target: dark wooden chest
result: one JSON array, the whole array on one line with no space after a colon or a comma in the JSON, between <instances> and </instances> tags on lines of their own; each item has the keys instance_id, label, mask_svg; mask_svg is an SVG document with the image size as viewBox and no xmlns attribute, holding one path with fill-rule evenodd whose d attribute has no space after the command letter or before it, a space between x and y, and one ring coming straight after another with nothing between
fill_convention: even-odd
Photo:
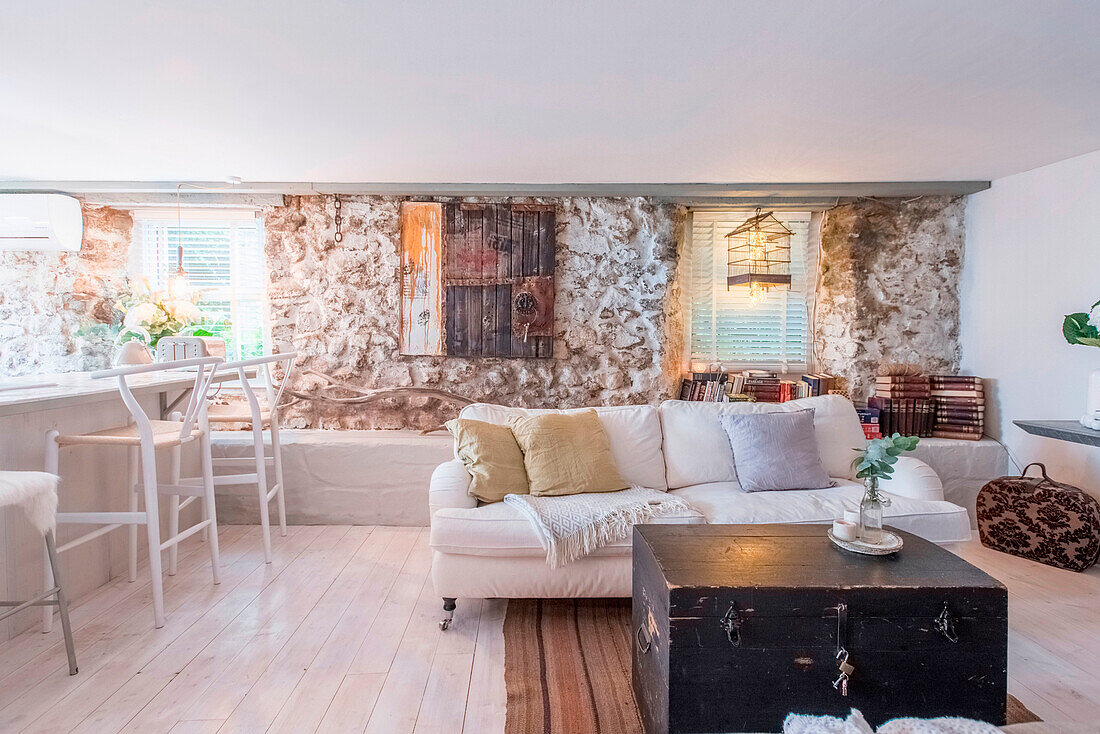
<instances>
[{"instance_id":1,"label":"dark wooden chest","mask_svg":"<svg viewBox=\"0 0 1100 734\"><path fill-rule=\"evenodd\" d=\"M905 548L891 557L861 556L834 547L825 535L825 525L638 525L633 535L633 687L647 734L702 732L779 732L787 713L845 715L857 707L874 727L895 716L961 716L1003 725L1007 691L1007 590L1001 583L948 551L904 532ZM843 682L837 651L853 668Z\"/></svg>"}]
</instances>

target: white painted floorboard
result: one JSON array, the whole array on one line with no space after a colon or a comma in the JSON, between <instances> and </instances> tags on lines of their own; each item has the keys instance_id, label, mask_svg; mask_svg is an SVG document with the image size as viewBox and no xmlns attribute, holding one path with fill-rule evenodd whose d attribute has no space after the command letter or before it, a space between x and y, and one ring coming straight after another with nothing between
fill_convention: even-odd
<instances>
[{"instance_id":1,"label":"white painted floorboard","mask_svg":"<svg viewBox=\"0 0 1100 734\"><path fill-rule=\"evenodd\" d=\"M72 609L80 673L68 677L59 636L29 632L0 645L0 732L171 732L175 734L213 734L217 732L367 732L389 734L493 734L503 731L505 711L503 625L506 602L499 600L460 600L454 626L445 634L436 626L442 609L429 580L430 555L425 529L396 527L303 526L290 528L287 538L274 536L274 563L265 565L258 527L222 527L223 583L213 586L205 548L194 538L182 546L178 574L165 580L167 623L160 631L153 628L149 582L117 579L84 598ZM954 550L1008 584L1010 591L1010 691L1044 719L1093 722L1100 716L1100 569L1077 575L996 553L971 542Z\"/></svg>"}]
</instances>

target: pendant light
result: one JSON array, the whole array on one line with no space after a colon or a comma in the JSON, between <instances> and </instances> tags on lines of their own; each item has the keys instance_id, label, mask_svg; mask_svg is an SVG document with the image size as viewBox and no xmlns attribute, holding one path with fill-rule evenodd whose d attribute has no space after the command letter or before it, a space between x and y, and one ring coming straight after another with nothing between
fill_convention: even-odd
<instances>
[{"instance_id":1,"label":"pendant light","mask_svg":"<svg viewBox=\"0 0 1100 734\"><path fill-rule=\"evenodd\" d=\"M792 281L790 271L790 239L793 233L771 212L762 214L758 208L753 216L726 235L728 255L727 288L745 286L749 287L749 299L752 304L758 303L773 289L789 289Z\"/></svg>"}]
</instances>

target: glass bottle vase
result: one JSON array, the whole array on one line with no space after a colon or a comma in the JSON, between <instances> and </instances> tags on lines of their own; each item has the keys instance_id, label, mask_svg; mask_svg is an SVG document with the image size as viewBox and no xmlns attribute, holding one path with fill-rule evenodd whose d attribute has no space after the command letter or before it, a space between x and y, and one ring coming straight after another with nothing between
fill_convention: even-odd
<instances>
[{"instance_id":1,"label":"glass bottle vase","mask_svg":"<svg viewBox=\"0 0 1100 734\"><path fill-rule=\"evenodd\" d=\"M877 544L881 543L883 535L882 528L883 509L885 504L884 499L879 492L877 486L877 479L873 477L866 477L865 482L865 494L860 505L860 518L859 537L864 543Z\"/></svg>"}]
</instances>

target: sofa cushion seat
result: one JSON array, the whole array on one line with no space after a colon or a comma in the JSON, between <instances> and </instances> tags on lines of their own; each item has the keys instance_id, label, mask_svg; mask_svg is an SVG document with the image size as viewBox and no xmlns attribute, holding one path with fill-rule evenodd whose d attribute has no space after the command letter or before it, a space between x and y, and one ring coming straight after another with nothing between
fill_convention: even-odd
<instances>
[{"instance_id":1,"label":"sofa cushion seat","mask_svg":"<svg viewBox=\"0 0 1100 734\"><path fill-rule=\"evenodd\" d=\"M517 557L522 556L544 557L545 553L530 522L513 507L504 503L495 503L472 508L441 508L435 512L431 523L430 544L434 551L464 555ZM632 540L629 536L622 540L599 549L590 555L597 556L631 556ZM656 523L698 524L706 522L699 512L689 511L654 519Z\"/></svg>"},{"instance_id":2,"label":"sofa cushion seat","mask_svg":"<svg viewBox=\"0 0 1100 734\"><path fill-rule=\"evenodd\" d=\"M761 524L765 523L826 524L841 516L845 509L857 509L864 492L863 484L841 479L834 488L751 493L743 491L736 482L712 482L672 490L671 494L683 499L712 524ZM912 533L937 543L958 542L970 539L970 524L966 509L945 501L909 498L887 493L892 504L884 509L884 524Z\"/></svg>"}]
</instances>

